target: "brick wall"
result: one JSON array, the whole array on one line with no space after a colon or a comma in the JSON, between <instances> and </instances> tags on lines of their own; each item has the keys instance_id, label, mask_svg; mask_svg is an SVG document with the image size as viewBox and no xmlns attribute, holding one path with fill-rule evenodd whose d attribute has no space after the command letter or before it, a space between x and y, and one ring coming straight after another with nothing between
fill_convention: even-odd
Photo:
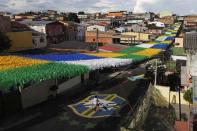
<instances>
[{"instance_id":1,"label":"brick wall","mask_svg":"<svg viewBox=\"0 0 197 131\"><path fill-rule=\"evenodd\" d=\"M99 33L99 43L107 44L111 44L112 42L112 34L106 33ZM96 32L86 32L85 35L85 42L90 43L95 43L96 41Z\"/></svg>"}]
</instances>

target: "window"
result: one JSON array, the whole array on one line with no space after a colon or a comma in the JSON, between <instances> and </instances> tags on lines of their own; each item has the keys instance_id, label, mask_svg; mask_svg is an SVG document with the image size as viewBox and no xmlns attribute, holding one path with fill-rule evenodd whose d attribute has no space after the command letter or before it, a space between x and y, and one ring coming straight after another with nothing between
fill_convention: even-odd
<instances>
[{"instance_id":1,"label":"window","mask_svg":"<svg viewBox=\"0 0 197 131\"><path fill-rule=\"evenodd\" d=\"M40 43L44 43L44 38L40 38Z\"/></svg>"}]
</instances>

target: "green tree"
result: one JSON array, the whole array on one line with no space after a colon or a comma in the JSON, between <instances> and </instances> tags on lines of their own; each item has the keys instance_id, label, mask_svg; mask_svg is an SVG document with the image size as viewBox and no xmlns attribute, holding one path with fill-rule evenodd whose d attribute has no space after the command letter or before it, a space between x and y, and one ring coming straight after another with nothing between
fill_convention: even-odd
<instances>
[{"instance_id":1,"label":"green tree","mask_svg":"<svg viewBox=\"0 0 197 131\"><path fill-rule=\"evenodd\" d=\"M184 96L183 96L186 101L190 103L188 104L192 104L193 102L193 92L192 88L188 90L184 93Z\"/></svg>"},{"instance_id":2,"label":"green tree","mask_svg":"<svg viewBox=\"0 0 197 131\"><path fill-rule=\"evenodd\" d=\"M77 22L75 23L80 23L80 21L76 13L69 13L69 14L65 19L65 20L70 21Z\"/></svg>"},{"instance_id":3,"label":"green tree","mask_svg":"<svg viewBox=\"0 0 197 131\"><path fill-rule=\"evenodd\" d=\"M78 14L80 15L84 15L86 13L83 11L79 11Z\"/></svg>"},{"instance_id":4,"label":"green tree","mask_svg":"<svg viewBox=\"0 0 197 131\"><path fill-rule=\"evenodd\" d=\"M11 42L9 38L8 39L8 35L7 37L6 34L2 32L0 32L0 51L7 50L11 47Z\"/></svg>"}]
</instances>

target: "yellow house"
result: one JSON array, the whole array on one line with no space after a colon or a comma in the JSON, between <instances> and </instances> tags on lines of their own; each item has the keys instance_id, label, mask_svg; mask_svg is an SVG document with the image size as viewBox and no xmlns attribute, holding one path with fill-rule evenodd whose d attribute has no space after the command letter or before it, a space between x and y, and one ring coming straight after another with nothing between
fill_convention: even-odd
<instances>
[{"instance_id":1,"label":"yellow house","mask_svg":"<svg viewBox=\"0 0 197 131\"><path fill-rule=\"evenodd\" d=\"M145 33L133 32L123 32L125 33L121 33L121 35L131 36L135 36L136 41L150 41L152 35L150 34ZM127 38L121 38L121 41L123 41L127 40Z\"/></svg>"},{"instance_id":2,"label":"yellow house","mask_svg":"<svg viewBox=\"0 0 197 131\"><path fill-rule=\"evenodd\" d=\"M33 49L32 36L32 32L26 31L22 32L8 32L7 35L11 41L11 45L12 45L10 49L10 51L18 51L30 49Z\"/></svg>"}]
</instances>

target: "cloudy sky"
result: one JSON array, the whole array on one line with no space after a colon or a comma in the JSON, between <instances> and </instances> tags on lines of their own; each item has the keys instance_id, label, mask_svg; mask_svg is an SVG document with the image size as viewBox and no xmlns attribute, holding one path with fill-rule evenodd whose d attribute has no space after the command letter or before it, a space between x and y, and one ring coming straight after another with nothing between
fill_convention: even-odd
<instances>
[{"instance_id":1,"label":"cloudy sky","mask_svg":"<svg viewBox=\"0 0 197 131\"><path fill-rule=\"evenodd\" d=\"M197 7L196 9L197 4L197 0L0 0L0 11L5 11L20 12L32 10L41 10L52 9L60 11L72 11L76 12L80 11L93 12L99 12L97 11L103 12L119 10L125 10L137 12L142 12L149 11L158 12L166 10L169 10L175 13L182 14L196 14L197 12Z\"/></svg>"}]
</instances>

